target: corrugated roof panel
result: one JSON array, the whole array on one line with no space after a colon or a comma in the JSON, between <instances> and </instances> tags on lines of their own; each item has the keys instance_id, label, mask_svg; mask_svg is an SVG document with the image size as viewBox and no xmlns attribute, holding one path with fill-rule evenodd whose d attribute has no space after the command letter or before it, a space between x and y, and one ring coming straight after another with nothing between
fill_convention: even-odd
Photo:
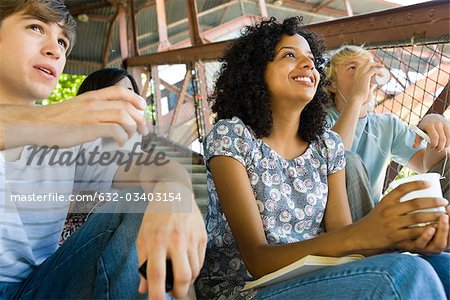
<instances>
[{"instance_id":1,"label":"corrugated roof panel","mask_svg":"<svg viewBox=\"0 0 450 300\"><path fill-rule=\"evenodd\" d=\"M155 33L157 34L158 31L157 18L155 6L152 6L141 10L137 13L135 18L137 27L137 33L138 37L141 36L148 34Z\"/></svg>"},{"instance_id":2,"label":"corrugated roof panel","mask_svg":"<svg viewBox=\"0 0 450 300\"><path fill-rule=\"evenodd\" d=\"M186 7L186 1L184 0L167 0L165 1L166 7L166 13L167 23L170 24L176 22L185 18L187 18Z\"/></svg>"},{"instance_id":3,"label":"corrugated roof panel","mask_svg":"<svg viewBox=\"0 0 450 300\"><path fill-rule=\"evenodd\" d=\"M118 21L115 21L113 27L113 36L111 48L109 57L109 61L111 61L115 59L116 58L121 57L120 43L119 32L119 26Z\"/></svg>"},{"instance_id":4,"label":"corrugated roof panel","mask_svg":"<svg viewBox=\"0 0 450 300\"><path fill-rule=\"evenodd\" d=\"M242 16L242 12L240 6L237 4L233 4L235 5L231 6L224 11L224 15L222 17L222 23L228 22L240 16Z\"/></svg>"},{"instance_id":5,"label":"corrugated roof panel","mask_svg":"<svg viewBox=\"0 0 450 300\"><path fill-rule=\"evenodd\" d=\"M108 23L106 22L89 21L88 23L78 23L77 32L78 37L77 42L71 54L70 58L83 61L90 61L99 62L100 57L101 58L107 35Z\"/></svg>"},{"instance_id":6,"label":"corrugated roof panel","mask_svg":"<svg viewBox=\"0 0 450 300\"><path fill-rule=\"evenodd\" d=\"M226 3L231 2L228 0L197 0L197 6L198 12L200 12L208 10Z\"/></svg>"}]
</instances>

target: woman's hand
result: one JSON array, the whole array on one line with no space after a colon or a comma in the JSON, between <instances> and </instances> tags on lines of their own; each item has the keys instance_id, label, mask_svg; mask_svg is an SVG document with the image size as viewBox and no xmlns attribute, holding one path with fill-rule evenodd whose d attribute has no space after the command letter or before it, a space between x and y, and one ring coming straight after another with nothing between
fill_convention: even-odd
<instances>
[{"instance_id":1,"label":"woman's hand","mask_svg":"<svg viewBox=\"0 0 450 300\"><path fill-rule=\"evenodd\" d=\"M422 181L416 181L401 185L386 195L378 205L364 218L358 222L358 236L361 240L362 249L384 249L396 246L400 243L405 241L418 239L422 235L428 235L430 232L425 233L428 227L410 227L420 223L437 222L443 213L435 212L426 212L410 213L417 210L431 208L448 205L448 201L442 198L419 198L400 203L400 198L412 191L422 189L429 187L429 183ZM445 234L445 229L441 229L440 236Z\"/></svg>"},{"instance_id":2,"label":"woman's hand","mask_svg":"<svg viewBox=\"0 0 450 300\"><path fill-rule=\"evenodd\" d=\"M407 251L411 252L415 252L423 254L431 254L429 253L437 254L450 249L450 234L449 225L450 205L446 209L447 213L440 216L439 221L431 226L427 226L423 233L415 240L410 240L404 241L398 244L398 248Z\"/></svg>"}]
</instances>

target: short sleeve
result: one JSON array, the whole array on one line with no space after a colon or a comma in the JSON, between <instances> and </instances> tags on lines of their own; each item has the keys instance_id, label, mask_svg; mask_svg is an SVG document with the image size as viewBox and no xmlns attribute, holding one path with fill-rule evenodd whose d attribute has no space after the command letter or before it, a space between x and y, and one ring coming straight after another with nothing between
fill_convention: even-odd
<instances>
[{"instance_id":1,"label":"short sleeve","mask_svg":"<svg viewBox=\"0 0 450 300\"><path fill-rule=\"evenodd\" d=\"M330 130L326 130L322 135L323 144L322 153L327 161L327 175L330 175L339 171L344 168L346 163L345 158L345 149L341 137L335 132Z\"/></svg>"},{"instance_id":2,"label":"short sleeve","mask_svg":"<svg viewBox=\"0 0 450 300\"><path fill-rule=\"evenodd\" d=\"M223 119L218 121L212 128L206 139L205 150L205 159L207 167L209 167L208 162L213 156L226 156L231 157L237 160L246 168L251 162L251 151L255 138L243 122L239 118L235 117L231 119Z\"/></svg>"},{"instance_id":3,"label":"short sleeve","mask_svg":"<svg viewBox=\"0 0 450 300\"><path fill-rule=\"evenodd\" d=\"M392 156L392 160L402 165L407 165L412 156L420 150L424 149L426 145L422 144L415 148L413 146L415 138L415 133L404 123L394 115L390 115L393 131L394 129L393 136L392 147L391 152Z\"/></svg>"}]
</instances>

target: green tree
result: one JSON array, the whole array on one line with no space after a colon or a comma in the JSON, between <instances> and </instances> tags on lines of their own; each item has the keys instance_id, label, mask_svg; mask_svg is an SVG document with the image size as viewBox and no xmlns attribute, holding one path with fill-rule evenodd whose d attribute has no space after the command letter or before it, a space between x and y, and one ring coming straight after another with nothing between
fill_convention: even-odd
<instances>
[{"instance_id":1,"label":"green tree","mask_svg":"<svg viewBox=\"0 0 450 300\"><path fill-rule=\"evenodd\" d=\"M42 105L46 105L52 103L61 102L66 100L75 96L77 92L79 87L83 81L87 77L83 75L76 75L62 74L61 78L55 88L47 99L37 101L36 104Z\"/></svg>"}]
</instances>

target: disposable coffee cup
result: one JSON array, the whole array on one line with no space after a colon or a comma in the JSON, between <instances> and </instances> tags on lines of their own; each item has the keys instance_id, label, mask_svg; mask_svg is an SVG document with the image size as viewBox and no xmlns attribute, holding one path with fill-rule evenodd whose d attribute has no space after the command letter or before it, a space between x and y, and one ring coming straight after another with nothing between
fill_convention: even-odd
<instances>
[{"instance_id":1,"label":"disposable coffee cup","mask_svg":"<svg viewBox=\"0 0 450 300\"><path fill-rule=\"evenodd\" d=\"M437 173L429 173L425 174L421 174L408 177L393 181L389 186L393 189L397 188L399 185L410 182L419 181L425 181L430 182L431 186L425 189L413 191L407 194L400 198L400 202L405 202L417 198L421 198L434 197L443 198L440 182L441 175ZM414 211L413 213L422 212L441 212L445 213L445 208L442 206L433 208L423 209ZM424 226L432 223L420 223L415 226Z\"/></svg>"}]
</instances>

